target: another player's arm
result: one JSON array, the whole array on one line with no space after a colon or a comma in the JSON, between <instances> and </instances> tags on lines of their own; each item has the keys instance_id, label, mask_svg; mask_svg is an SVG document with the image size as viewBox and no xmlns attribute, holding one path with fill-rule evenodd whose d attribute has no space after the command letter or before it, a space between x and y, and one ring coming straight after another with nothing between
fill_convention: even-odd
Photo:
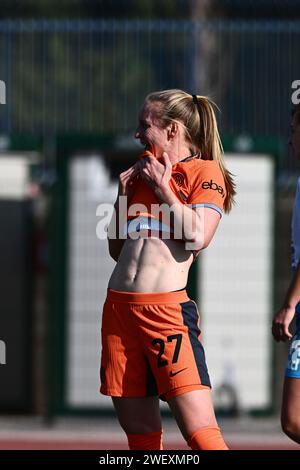
<instances>
[{"instance_id":1,"label":"another player's arm","mask_svg":"<svg viewBox=\"0 0 300 470\"><path fill-rule=\"evenodd\" d=\"M283 305L277 313L274 318L272 326L272 333L276 341L285 341L291 339L292 335L289 330L289 326L292 321L295 314L295 310L296 306L300 301L300 262L298 265L287 292L285 298Z\"/></svg>"}]
</instances>

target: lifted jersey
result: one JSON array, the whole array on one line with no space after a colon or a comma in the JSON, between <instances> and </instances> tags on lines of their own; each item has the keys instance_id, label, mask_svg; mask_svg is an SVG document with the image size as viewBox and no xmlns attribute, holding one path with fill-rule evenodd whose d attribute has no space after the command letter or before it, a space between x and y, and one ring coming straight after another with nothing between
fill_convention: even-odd
<instances>
[{"instance_id":1,"label":"lifted jersey","mask_svg":"<svg viewBox=\"0 0 300 470\"><path fill-rule=\"evenodd\" d=\"M172 175L169 184L173 192L181 203L189 205L191 208L200 207L208 207L216 211L222 215L226 192L224 180L222 173L215 161L211 160L203 160L198 158L179 162L172 167ZM128 220L142 218L145 226L145 219L148 220L148 229L151 229L151 225L160 223L160 227L164 222L161 211L156 210L161 203L152 190L142 178L138 177L135 183L134 194L130 201L128 211Z\"/></svg>"}]
</instances>

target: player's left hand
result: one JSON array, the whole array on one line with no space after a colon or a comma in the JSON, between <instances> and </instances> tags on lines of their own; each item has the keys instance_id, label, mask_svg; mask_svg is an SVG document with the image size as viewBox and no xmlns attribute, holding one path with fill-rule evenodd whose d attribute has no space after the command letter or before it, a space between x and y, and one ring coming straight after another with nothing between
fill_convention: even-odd
<instances>
[{"instance_id":1,"label":"player's left hand","mask_svg":"<svg viewBox=\"0 0 300 470\"><path fill-rule=\"evenodd\" d=\"M155 193L158 197L166 191L170 190L169 183L171 178L172 170L172 165L168 155L165 151L162 156L159 160L154 157L148 156L144 158L139 161L140 168L140 172L141 176L144 180Z\"/></svg>"}]
</instances>

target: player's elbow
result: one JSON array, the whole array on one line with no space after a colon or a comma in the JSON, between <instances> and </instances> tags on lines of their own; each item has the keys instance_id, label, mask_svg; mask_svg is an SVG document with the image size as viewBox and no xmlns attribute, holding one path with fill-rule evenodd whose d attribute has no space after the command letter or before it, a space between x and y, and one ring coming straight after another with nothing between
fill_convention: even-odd
<instances>
[{"instance_id":1,"label":"player's elbow","mask_svg":"<svg viewBox=\"0 0 300 470\"><path fill-rule=\"evenodd\" d=\"M124 244L120 244L119 241L115 240L108 239L108 245L109 255L117 262L120 255L121 249L122 251L122 245Z\"/></svg>"},{"instance_id":2,"label":"player's elbow","mask_svg":"<svg viewBox=\"0 0 300 470\"><path fill-rule=\"evenodd\" d=\"M288 416L290 417L283 417L281 420L281 424L283 432L289 437L293 440L298 443L300 443L300 419L297 417Z\"/></svg>"},{"instance_id":3,"label":"player's elbow","mask_svg":"<svg viewBox=\"0 0 300 470\"><path fill-rule=\"evenodd\" d=\"M192 239L192 242L195 247L196 250L202 250L208 247L213 237L213 236L214 235L209 232L205 233L207 232L202 233L198 232Z\"/></svg>"},{"instance_id":4,"label":"player's elbow","mask_svg":"<svg viewBox=\"0 0 300 470\"><path fill-rule=\"evenodd\" d=\"M205 241L203 237L197 236L193 236L186 240L186 249L193 251L199 251L205 248Z\"/></svg>"},{"instance_id":5,"label":"player's elbow","mask_svg":"<svg viewBox=\"0 0 300 470\"><path fill-rule=\"evenodd\" d=\"M210 236L205 238L204 239L202 249L204 249L208 247L212 239L212 237Z\"/></svg>"},{"instance_id":6,"label":"player's elbow","mask_svg":"<svg viewBox=\"0 0 300 470\"><path fill-rule=\"evenodd\" d=\"M112 249L109 249L109 254L113 260L117 262L119 257L119 254L115 253L117 252Z\"/></svg>"},{"instance_id":7,"label":"player's elbow","mask_svg":"<svg viewBox=\"0 0 300 470\"><path fill-rule=\"evenodd\" d=\"M206 232L205 230L203 234L203 238L202 249L203 249L207 248L210 244L212 240L215 233L215 230L208 229Z\"/></svg>"}]
</instances>

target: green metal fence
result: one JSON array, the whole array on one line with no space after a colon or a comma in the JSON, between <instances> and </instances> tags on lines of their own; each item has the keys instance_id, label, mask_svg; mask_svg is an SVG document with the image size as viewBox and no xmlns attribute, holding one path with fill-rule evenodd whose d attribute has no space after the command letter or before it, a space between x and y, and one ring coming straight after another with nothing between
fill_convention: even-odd
<instances>
[{"instance_id":1,"label":"green metal fence","mask_svg":"<svg viewBox=\"0 0 300 470\"><path fill-rule=\"evenodd\" d=\"M287 135L293 81L300 78L300 69L298 49L300 30L300 21L232 21L226 20L204 21L139 21L103 20L91 21L6 20L0 22L1 79L5 81L7 88L7 104L1 108L1 126L3 131L29 133L81 132L126 133L134 129L138 110L146 94L156 89L169 88L182 88L192 93L209 94L221 108L220 121L223 134L270 135L283 137ZM284 168L289 168L290 162L285 162Z\"/></svg>"}]
</instances>

